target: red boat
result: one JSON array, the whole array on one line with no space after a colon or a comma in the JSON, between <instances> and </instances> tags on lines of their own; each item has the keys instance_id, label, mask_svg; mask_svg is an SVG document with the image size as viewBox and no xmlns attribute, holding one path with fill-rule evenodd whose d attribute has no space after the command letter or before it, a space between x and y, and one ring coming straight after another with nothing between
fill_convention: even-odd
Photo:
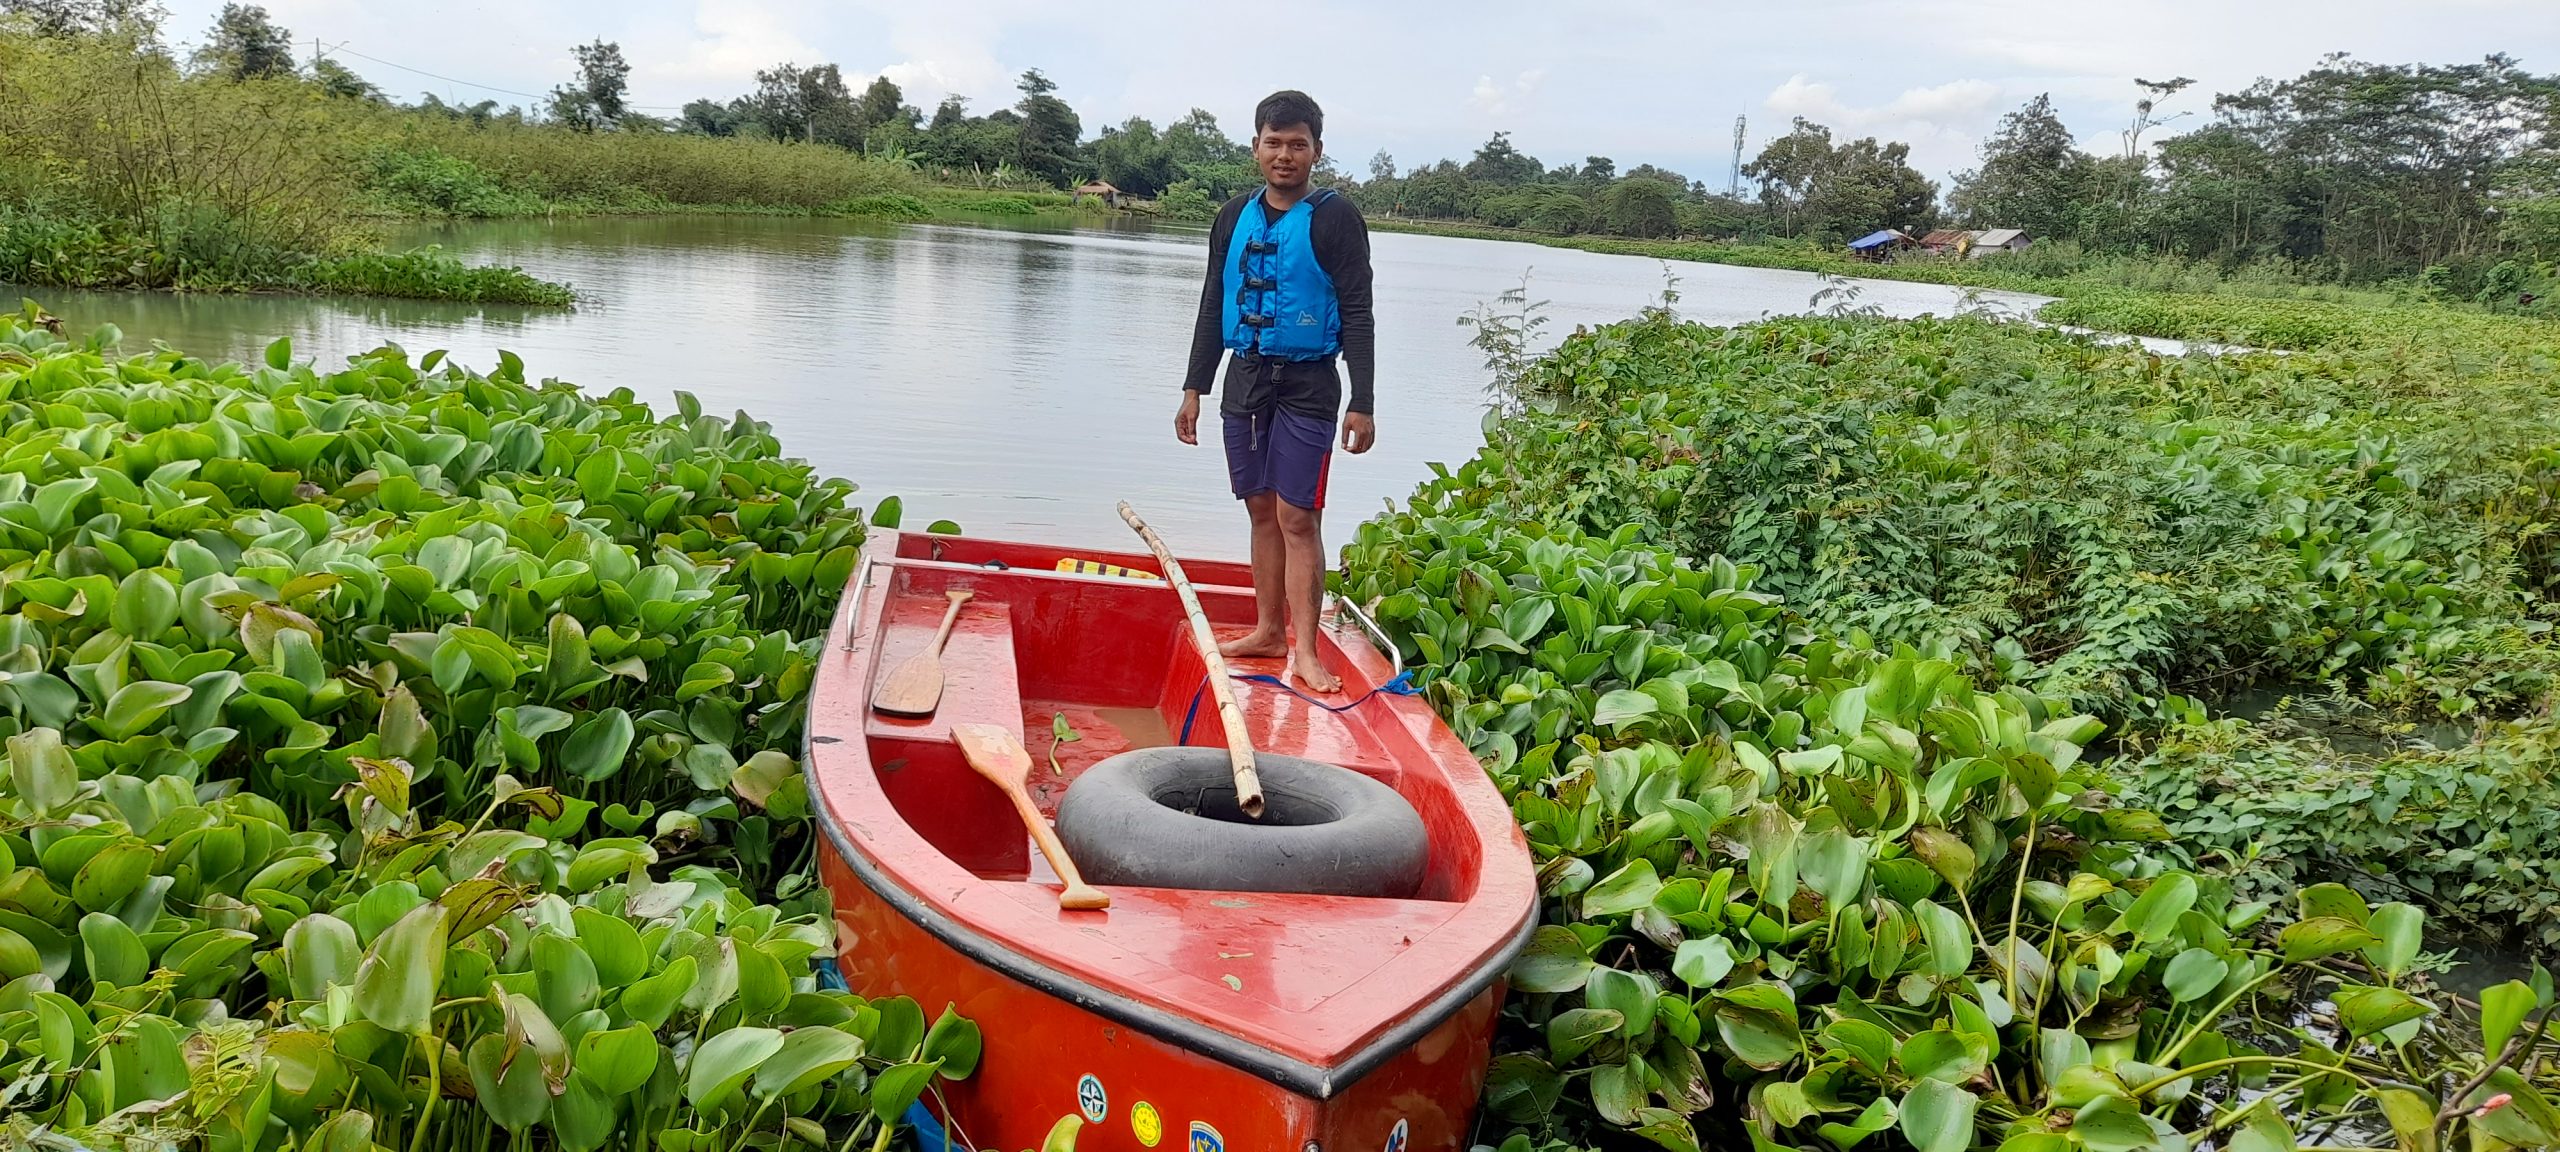
<instances>
[{"instance_id":1,"label":"red boat","mask_svg":"<svg viewBox=\"0 0 2560 1152\"><path fill-rule=\"evenodd\" d=\"M951 739L954 724L1000 725L1030 750L1033 803L1048 818L1086 770L1125 751L1179 743L1221 749L1227 743L1176 593L1162 580L1058 570L1067 557L1146 572L1163 570L1148 556L876 530L830 629L811 704L808 775L824 840L819 868L835 899L843 975L857 994L914 996L931 1016L948 1003L986 1027L985 1053L975 1075L946 1092L953 1148L1033 1149L1064 1115L1082 1114L1081 1152L1400 1152L1468 1147L1506 969L1535 926L1533 863L1511 813L1477 761L1418 697L1385 691L1337 713L1273 686L1244 684L1237 693L1254 750L1342 766L1389 787L1420 816L1428 847L1411 895L1392 898L1105 885L1107 910L1061 910L1059 886L1003 791L974 772ZM1321 632L1326 665L1345 681L1339 704L1396 681L1400 667L1365 616L1337 605ZM874 681L933 644L955 589L971 591L941 651L944 690L931 715L907 719L871 709ZM1223 638L1249 631L1255 608L1245 565L1185 562L1207 617ZM1277 672L1279 661L1236 661L1236 674ZM1059 715L1079 738L1054 743Z\"/></svg>"}]
</instances>

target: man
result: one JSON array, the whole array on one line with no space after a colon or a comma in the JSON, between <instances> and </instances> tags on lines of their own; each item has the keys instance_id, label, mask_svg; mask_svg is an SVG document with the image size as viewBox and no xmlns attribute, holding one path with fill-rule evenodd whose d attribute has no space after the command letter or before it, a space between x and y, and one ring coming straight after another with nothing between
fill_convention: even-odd
<instances>
[{"instance_id":1,"label":"man","mask_svg":"<svg viewBox=\"0 0 2560 1152\"><path fill-rule=\"evenodd\" d=\"M1339 443L1346 452L1361 454L1374 444L1372 275L1365 222L1348 198L1310 186L1322 153L1322 112L1303 92L1281 91L1256 108L1253 152L1267 185L1224 204L1211 231L1208 266L1175 433L1184 444L1196 444L1200 397L1211 389L1222 351L1228 355L1221 415L1232 489L1249 513L1258 619L1254 632L1221 645L1227 657L1289 657L1288 673L1317 693L1338 692L1341 682L1319 662L1317 636L1325 563L1321 533L1325 483L1343 397L1336 359L1347 362L1350 381L1348 412L1339 417Z\"/></svg>"}]
</instances>

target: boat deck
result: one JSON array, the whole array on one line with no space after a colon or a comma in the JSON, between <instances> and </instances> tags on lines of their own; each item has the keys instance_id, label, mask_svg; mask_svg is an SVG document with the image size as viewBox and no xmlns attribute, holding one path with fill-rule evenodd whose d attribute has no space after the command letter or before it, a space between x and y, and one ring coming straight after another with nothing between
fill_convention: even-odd
<instances>
[{"instance_id":1,"label":"boat deck","mask_svg":"<svg viewBox=\"0 0 2560 1152\"><path fill-rule=\"evenodd\" d=\"M1056 880L1000 791L972 772L948 737L954 723L992 723L1013 731L1031 754L1034 801L1048 816L1081 771L1122 750L1175 743L1189 718L1189 745L1223 748L1225 736L1168 584L1050 571L1059 550L907 535L893 554L874 552L858 600L839 612L812 712L811 776L820 803L877 870L954 925L1063 974L1313 1066L1334 1063L1411 1016L1417 1006L1480 978L1521 933L1535 901L1526 849L1506 807L1469 754L1418 698L1382 694L1338 714L1265 684L1236 684L1254 748L1348 766L1393 786L1420 812L1432 844L1429 876L1416 899L1378 899L1113 887L1108 911L1061 911ZM973 590L942 653L946 687L935 715L910 719L876 714L866 706L870 678L931 643L953 587ZM1253 609L1248 572L1233 564L1185 563L1220 639L1248 631ZM1345 681L1344 702L1391 678L1392 665L1361 638L1323 634L1325 664ZM1078 550L1076 556L1152 571L1151 557ZM1277 659L1233 662L1236 673L1281 672ZM1052 736L1060 715L1077 739ZM1504 857L1488 868L1487 844ZM857 942L846 963L863 964Z\"/></svg>"}]
</instances>

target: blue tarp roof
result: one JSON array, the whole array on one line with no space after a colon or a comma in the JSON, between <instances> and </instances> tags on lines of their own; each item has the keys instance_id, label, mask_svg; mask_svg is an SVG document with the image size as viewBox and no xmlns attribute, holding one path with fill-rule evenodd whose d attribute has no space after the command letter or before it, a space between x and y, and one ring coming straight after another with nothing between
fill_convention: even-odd
<instances>
[{"instance_id":1,"label":"blue tarp roof","mask_svg":"<svg viewBox=\"0 0 2560 1152\"><path fill-rule=\"evenodd\" d=\"M1888 229L1873 233L1850 243L1848 247L1854 250L1863 250L1881 246L1897 240L1908 240L1907 236L1895 230Z\"/></svg>"}]
</instances>

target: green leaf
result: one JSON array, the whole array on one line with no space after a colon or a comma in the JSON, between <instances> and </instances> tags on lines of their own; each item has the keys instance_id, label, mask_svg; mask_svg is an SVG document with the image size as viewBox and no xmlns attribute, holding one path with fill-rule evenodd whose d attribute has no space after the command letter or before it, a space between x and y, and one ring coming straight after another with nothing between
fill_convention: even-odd
<instances>
[{"instance_id":1,"label":"green leaf","mask_svg":"<svg viewBox=\"0 0 2560 1152\"><path fill-rule=\"evenodd\" d=\"M1580 939L1569 929L1556 925L1546 925L1538 928L1510 969L1509 976L1512 987L1517 991L1532 993L1556 993L1576 991L1582 989L1596 965Z\"/></svg>"},{"instance_id":2,"label":"green leaf","mask_svg":"<svg viewBox=\"0 0 2560 1152\"><path fill-rule=\"evenodd\" d=\"M169 710L188 699L192 690L184 685L153 681L141 681L126 685L115 692L101 715L90 717L90 725L108 739L120 741L141 733Z\"/></svg>"},{"instance_id":3,"label":"green leaf","mask_svg":"<svg viewBox=\"0 0 2560 1152\"><path fill-rule=\"evenodd\" d=\"M1979 1101L1971 1092L1942 1080L1924 1079L1915 1083L1901 1100L1898 1109L1900 1131L1918 1152L1963 1152L1973 1143L1973 1121Z\"/></svg>"},{"instance_id":4,"label":"green leaf","mask_svg":"<svg viewBox=\"0 0 2560 1152\"><path fill-rule=\"evenodd\" d=\"M2132 1101L2122 1096L2104 1095L2096 1098L2077 1112L2070 1129L2071 1134L2093 1152L2135 1152L2158 1147L2158 1136L2148 1120Z\"/></svg>"},{"instance_id":5,"label":"green leaf","mask_svg":"<svg viewBox=\"0 0 2560 1152\"><path fill-rule=\"evenodd\" d=\"M883 1070L873 1079L870 1106L874 1116L884 1123L891 1123L901 1118L909 1106L915 1102L938 1070L938 1061L921 1061L897 1064Z\"/></svg>"},{"instance_id":6,"label":"green leaf","mask_svg":"<svg viewBox=\"0 0 2560 1152\"><path fill-rule=\"evenodd\" d=\"M1582 895L1582 914L1586 918L1626 914L1651 905L1662 887L1651 861L1639 857L1597 883Z\"/></svg>"},{"instance_id":7,"label":"green leaf","mask_svg":"<svg viewBox=\"0 0 2560 1152\"><path fill-rule=\"evenodd\" d=\"M1928 827L1916 827L1910 832L1911 850L1957 892L1969 892L1971 881L1978 867L1977 855L1962 838L1943 829Z\"/></svg>"},{"instance_id":8,"label":"green leaf","mask_svg":"<svg viewBox=\"0 0 2560 1152\"><path fill-rule=\"evenodd\" d=\"M1604 693L1594 709L1593 723L1615 729L1652 715L1659 709L1659 701L1644 692L1628 689L1617 689Z\"/></svg>"},{"instance_id":9,"label":"green leaf","mask_svg":"<svg viewBox=\"0 0 2560 1152\"><path fill-rule=\"evenodd\" d=\"M865 1050L860 1039L831 1027L796 1028L785 1035L778 1050L755 1069L754 1094L763 1098L791 1095L824 1081L858 1064Z\"/></svg>"},{"instance_id":10,"label":"green leaf","mask_svg":"<svg viewBox=\"0 0 2560 1152\"><path fill-rule=\"evenodd\" d=\"M2483 1039L2482 1051L2493 1055L2502 1052L2507 1043L2535 1005L2535 997L2530 987L2520 981L2511 980L2480 990L2480 1020Z\"/></svg>"},{"instance_id":11,"label":"green leaf","mask_svg":"<svg viewBox=\"0 0 2560 1152\"><path fill-rule=\"evenodd\" d=\"M1966 1041L1951 1031L1934 1029L1913 1034L1902 1042L1896 1055L1896 1061L1906 1075L1915 1078L1931 1078L1959 1084L1969 1081L1983 1070L1984 1065L1973 1056Z\"/></svg>"},{"instance_id":12,"label":"green leaf","mask_svg":"<svg viewBox=\"0 0 2560 1152\"><path fill-rule=\"evenodd\" d=\"M2349 985L2337 989L2332 996L2340 1021L2350 1036L2361 1038L2427 1015L2431 1010L2425 1003L2397 989Z\"/></svg>"},{"instance_id":13,"label":"green leaf","mask_svg":"<svg viewBox=\"0 0 2560 1152\"><path fill-rule=\"evenodd\" d=\"M2337 917L2323 917L2298 921L2279 931L2278 942L2287 963L2300 963L2366 947L2378 943L2380 939L2356 924Z\"/></svg>"},{"instance_id":14,"label":"green leaf","mask_svg":"<svg viewBox=\"0 0 2560 1152\"><path fill-rule=\"evenodd\" d=\"M78 869L71 886L74 901L83 909L93 912L107 912L119 907L149 874L159 855L155 849L138 841L126 840L107 845Z\"/></svg>"},{"instance_id":15,"label":"green leaf","mask_svg":"<svg viewBox=\"0 0 2560 1152\"><path fill-rule=\"evenodd\" d=\"M424 903L411 910L375 939L358 968L353 989L353 1006L368 1020L390 1032L424 1036L429 1029L431 1011L442 980L446 954L446 908L439 903Z\"/></svg>"},{"instance_id":16,"label":"green leaf","mask_svg":"<svg viewBox=\"0 0 2560 1152\"><path fill-rule=\"evenodd\" d=\"M1602 1040L1623 1027L1624 1017L1618 1011L1586 1008L1576 1008L1560 1012L1548 1020L1545 1030L1551 1059L1560 1064L1568 1064Z\"/></svg>"},{"instance_id":17,"label":"green leaf","mask_svg":"<svg viewBox=\"0 0 2560 1152\"><path fill-rule=\"evenodd\" d=\"M662 1049L650 1027L644 1024L634 1024L623 1028L592 1030L578 1040L574 1067L607 1097L620 1097L638 1090L657 1069Z\"/></svg>"},{"instance_id":18,"label":"green leaf","mask_svg":"<svg viewBox=\"0 0 2560 1152\"><path fill-rule=\"evenodd\" d=\"M619 1001L619 1008L629 1018L654 1030L663 1025L696 981L698 968L696 960L690 955L681 955L672 959L659 973L636 982L625 990Z\"/></svg>"},{"instance_id":19,"label":"green leaf","mask_svg":"<svg viewBox=\"0 0 2560 1152\"><path fill-rule=\"evenodd\" d=\"M335 916L319 912L299 919L283 934L283 958L293 999L312 1002L324 998L332 984L351 984L362 963L363 949L354 927Z\"/></svg>"},{"instance_id":20,"label":"green leaf","mask_svg":"<svg viewBox=\"0 0 2560 1152\"><path fill-rule=\"evenodd\" d=\"M466 1063L479 1106L492 1121L511 1132L519 1132L542 1120L549 1111L551 1097L542 1073L541 1062L527 1054L512 1053L507 1037L498 1033L486 1033L471 1044Z\"/></svg>"},{"instance_id":21,"label":"green leaf","mask_svg":"<svg viewBox=\"0 0 2560 1152\"><path fill-rule=\"evenodd\" d=\"M594 968L594 977L603 988L624 988L644 975L650 957L644 949L638 931L626 920L583 905L571 909L578 939Z\"/></svg>"},{"instance_id":22,"label":"green leaf","mask_svg":"<svg viewBox=\"0 0 2560 1152\"><path fill-rule=\"evenodd\" d=\"M1075 1152L1080 1131L1085 1124L1084 1118L1079 1114L1071 1112L1063 1115L1055 1122L1045 1136L1038 1152Z\"/></svg>"},{"instance_id":23,"label":"green leaf","mask_svg":"<svg viewBox=\"0 0 2560 1152\"><path fill-rule=\"evenodd\" d=\"M633 720L623 708L615 707L594 715L569 734L561 752L562 768L583 780L598 781L612 776L622 767L635 735Z\"/></svg>"},{"instance_id":24,"label":"green leaf","mask_svg":"<svg viewBox=\"0 0 2560 1152\"><path fill-rule=\"evenodd\" d=\"M9 738L6 743L10 760L11 782L17 795L37 815L49 815L66 807L77 797L79 785L78 770L68 751L63 748L59 732L51 728L37 728Z\"/></svg>"},{"instance_id":25,"label":"green leaf","mask_svg":"<svg viewBox=\"0 0 2560 1152\"><path fill-rule=\"evenodd\" d=\"M1731 941L1723 935L1683 941L1676 951L1671 966L1672 974L1691 987L1700 989L1712 987L1720 983L1735 965Z\"/></svg>"},{"instance_id":26,"label":"green leaf","mask_svg":"<svg viewBox=\"0 0 2560 1152\"><path fill-rule=\"evenodd\" d=\"M141 937L118 917L106 912L90 912L82 917L78 926L86 969L93 981L125 988L138 986L149 977L151 969L149 952Z\"/></svg>"},{"instance_id":27,"label":"green leaf","mask_svg":"<svg viewBox=\"0 0 2560 1152\"><path fill-rule=\"evenodd\" d=\"M2424 912L2415 906L2404 902L2392 902L2372 910L2365 928L2377 937L2377 942L2364 948L2365 958L2385 975L2395 980L2406 973L2420 951L2424 932Z\"/></svg>"},{"instance_id":28,"label":"green leaf","mask_svg":"<svg viewBox=\"0 0 2560 1152\"><path fill-rule=\"evenodd\" d=\"M2161 977L2162 985L2171 995L2174 1003L2185 1003L2200 999L2218 989L2229 973L2229 964L2206 948L2191 948L2182 952L2170 961Z\"/></svg>"},{"instance_id":29,"label":"green leaf","mask_svg":"<svg viewBox=\"0 0 2560 1152\"><path fill-rule=\"evenodd\" d=\"M2333 918L2344 920L2360 927L2368 926L2370 914L2365 900L2350 888L2338 883L2321 883L2299 890L2298 899L2302 919Z\"/></svg>"},{"instance_id":30,"label":"green leaf","mask_svg":"<svg viewBox=\"0 0 2560 1152\"><path fill-rule=\"evenodd\" d=\"M2195 877L2182 872L2171 872L2154 879L2149 886L2124 912L2118 921L2119 925L2131 931L2137 944L2145 944L2168 939L2182 916L2194 906L2199 892Z\"/></svg>"},{"instance_id":31,"label":"green leaf","mask_svg":"<svg viewBox=\"0 0 2560 1152\"><path fill-rule=\"evenodd\" d=\"M697 1110L716 1111L756 1072L758 1067L782 1049L785 1035L776 1029L757 1027L739 1027L718 1034L701 1043L693 1053L685 1096Z\"/></svg>"},{"instance_id":32,"label":"green leaf","mask_svg":"<svg viewBox=\"0 0 2560 1152\"><path fill-rule=\"evenodd\" d=\"M1928 951L1928 970L1942 979L1953 979L1960 976L1971 967L1974 957L1974 936L1959 912L1927 900L1921 900L1912 909Z\"/></svg>"},{"instance_id":33,"label":"green leaf","mask_svg":"<svg viewBox=\"0 0 2560 1152\"><path fill-rule=\"evenodd\" d=\"M118 632L137 641L156 641L174 626L181 614L177 587L155 569L140 569L128 575L119 585L109 615L111 626Z\"/></svg>"},{"instance_id":34,"label":"green leaf","mask_svg":"<svg viewBox=\"0 0 2560 1152\"><path fill-rule=\"evenodd\" d=\"M1589 1088L1594 1108L1604 1122L1621 1127L1632 1126L1636 1110L1646 1104L1648 1093L1641 1071L1622 1064L1604 1064L1592 1070L1589 1080Z\"/></svg>"},{"instance_id":35,"label":"green leaf","mask_svg":"<svg viewBox=\"0 0 2560 1152\"><path fill-rule=\"evenodd\" d=\"M956 1081L966 1079L974 1073L982 1056L983 1040L979 1025L956 1012L956 1006L947 1004L926 1033L920 1049L920 1058L937 1064L943 1079Z\"/></svg>"},{"instance_id":36,"label":"green leaf","mask_svg":"<svg viewBox=\"0 0 2560 1152\"><path fill-rule=\"evenodd\" d=\"M1764 1071L1781 1067L1801 1054L1800 1037L1793 998L1782 984L1760 983L1747 985L1718 994L1713 1012L1719 1038L1738 1060Z\"/></svg>"}]
</instances>

